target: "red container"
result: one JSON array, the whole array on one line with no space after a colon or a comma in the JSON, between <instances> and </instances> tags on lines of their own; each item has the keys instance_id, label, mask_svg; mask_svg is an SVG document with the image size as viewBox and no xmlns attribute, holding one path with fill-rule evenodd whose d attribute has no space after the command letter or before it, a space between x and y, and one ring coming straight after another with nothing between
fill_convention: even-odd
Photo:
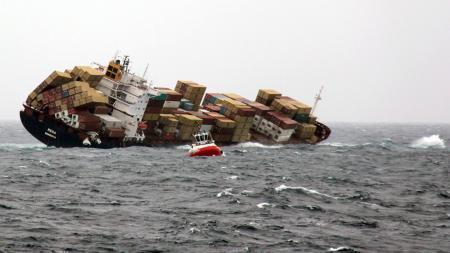
<instances>
[{"instance_id":1,"label":"red container","mask_svg":"<svg viewBox=\"0 0 450 253\"><path fill-rule=\"evenodd\" d=\"M294 109L295 110L294 108L290 109L292 108L282 107L281 110L282 113L286 114L290 115L289 114L293 113Z\"/></svg>"},{"instance_id":2,"label":"red container","mask_svg":"<svg viewBox=\"0 0 450 253\"><path fill-rule=\"evenodd\" d=\"M211 112L218 112L216 113L220 112L220 106L212 105L213 104L209 104L205 106L204 105L204 109L205 109Z\"/></svg>"},{"instance_id":3,"label":"red container","mask_svg":"<svg viewBox=\"0 0 450 253\"><path fill-rule=\"evenodd\" d=\"M225 118L225 116L217 112L205 112L205 114L217 119L218 118Z\"/></svg>"},{"instance_id":4,"label":"red container","mask_svg":"<svg viewBox=\"0 0 450 253\"><path fill-rule=\"evenodd\" d=\"M154 100L149 100L149 103L148 101L147 107L160 107L162 108L165 102L166 101Z\"/></svg>"},{"instance_id":5,"label":"red container","mask_svg":"<svg viewBox=\"0 0 450 253\"><path fill-rule=\"evenodd\" d=\"M147 107L145 113L153 114L157 114L161 112L162 108L163 107Z\"/></svg>"},{"instance_id":6,"label":"red container","mask_svg":"<svg viewBox=\"0 0 450 253\"><path fill-rule=\"evenodd\" d=\"M100 129L101 127L101 123L99 122L80 122L79 125L79 129L87 131L96 131Z\"/></svg>"},{"instance_id":7,"label":"red container","mask_svg":"<svg viewBox=\"0 0 450 253\"><path fill-rule=\"evenodd\" d=\"M243 108L238 110L237 115L248 117L252 117L255 116L256 112L256 110L252 108Z\"/></svg>"},{"instance_id":8,"label":"red container","mask_svg":"<svg viewBox=\"0 0 450 253\"><path fill-rule=\"evenodd\" d=\"M105 130L105 134L107 137L114 138L121 138L125 137L125 133L124 129L120 128L106 128Z\"/></svg>"},{"instance_id":9,"label":"red container","mask_svg":"<svg viewBox=\"0 0 450 253\"><path fill-rule=\"evenodd\" d=\"M162 138L163 140L168 141L172 141L176 139L176 137L175 133L163 133Z\"/></svg>"},{"instance_id":10,"label":"red container","mask_svg":"<svg viewBox=\"0 0 450 253\"><path fill-rule=\"evenodd\" d=\"M97 106L95 106L92 110L93 113L96 114L107 114L111 112L111 108L107 106L99 105Z\"/></svg>"},{"instance_id":11,"label":"red container","mask_svg":"<svg viewBox=\"0 0 450 253\"><path fill-rule=\"evenodd\" d=\"M288 120L282 120L279 126L283 129L295 129L297 126L297 122L291 119L286 119Z\"/></svg>"},{"instance_id":12,"label":"red container","mask_svg":"<svg viewBox=\"0 0 450 253\"><path fill-rule=\"evenodd\" d=\"M297 122L291 119L285 115L281 113L274 111L272 112L268 112L264 117L264 118L278 126L282 128L283 129L293 129L297 126Z\"/></svg>"},{"instance_id":13,"label":"red container","mask_svg":"<svg viewBox=\"0 0 450 253\"><path fill-rule=\"evenodd\" d=\"M171 94L173 93L167 94L168 96L166 100L169 101L181 101L181 100L183 97L183 95L177 92L176 94Z\"/></svg>"}]
</instances>

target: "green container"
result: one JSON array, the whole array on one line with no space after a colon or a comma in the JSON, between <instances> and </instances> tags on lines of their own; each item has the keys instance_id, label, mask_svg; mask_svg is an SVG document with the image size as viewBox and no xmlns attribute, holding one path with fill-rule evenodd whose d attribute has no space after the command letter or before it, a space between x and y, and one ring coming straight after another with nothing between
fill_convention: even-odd
<instances>
[{"instance_id":1,"label":"green container","mask_svg":"<svg viewBox=\"0 0 450 253\"><path fill-rule=\"evenodd\" d=\"M294 120L300 123L308 123L309 121L309 114L297 114L294 116Z\"/></svg>"},{"instance_id":2,"label":"green container","mask_svg":"<svg viewBox=\"0 0 450 253\"><path fill-rule=\"evenodd\" d=\"M152 98L152 100L163 101L165 101L167 99L168 95L163 93L159 93L161 94L157 96Z\"/></svg>"}]
</instances>

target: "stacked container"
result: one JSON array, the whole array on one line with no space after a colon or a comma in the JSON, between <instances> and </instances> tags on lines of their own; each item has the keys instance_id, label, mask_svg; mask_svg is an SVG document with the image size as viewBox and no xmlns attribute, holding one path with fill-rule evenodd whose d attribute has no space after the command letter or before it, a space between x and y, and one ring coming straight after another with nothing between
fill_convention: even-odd
<instances>
[{"instance_id":1,"label":"stacked container","mask_svg":"<svg viewBox=\"0 0 450 253\"><path fill-rule=\"evenodd\" d=\"M161 129L162 133L162 138L165 140L174 140L177 131L177 127L179 122L176 116L172 114L161 114L159 118L159 128Z\"/></svg>"},{"instance_id":2,"label":"stacked container","mask_svg":"<svg viewBox=\"0 0 450 253\"><path fill-rule=\"evenodd\" d=\"M303 123L298 123L298 126L296 130L295 135L301 139L310 139L314 134L317 128L316 125Z\"/></svg>"},{"instance_id":3,"label":"stacked container","mask_svg":"<svg viewBox=\"0 0 450 253\"><path fill-rule=\"evenodd\" d=\"M47 108L50 115L77 107L84 106L97 103L104 104L108 104L108 98L98 91L90 87L88 83L76 81L73 81L57 87L40 93L32 103L31 105L36 108L41 109Z\"/></svg>"},{"instance_id":4,"label":"stacked container","mask_svg":"<svg viewBox=\"0 0 450 253\"><path fill-rule=\"evenodd\" d=\"M265 105L270 106L274 99L281 96L281 93L278 92L272 89L260 89L256 98L256 102L258 102Z\"/></svg>"},{"instance_id":5,"label":"stacked container","mask_svg":"<svg viewBox=\"0 0 450 253\"><path fill-rule=\"evenodd\" d=\"M97 117L98 117L101 122L101 126L104 131L105 136L111 138L123 138L125 135L125 131L122 127L122 121L118 119L107 114L93 114ZM98 113L103 111L101 109L96 111L98 112Z\"/></svg>"},{"instance_id":6,"label":"stacked container","mask_svg":"<svg viewBox=\"0 0 450 253\"><path fill-rule=\"evenodd\" d=\"M201 128L202 120L199 118L193 115L185 114L178 114L176 115L178 122L179 120L178 128L179 132L177 137L179 140L186 141L191 140L193 134L197 133L200 129Z\"/></svg>"},{"instance_id":7,"label":"stacked container","mask_svg":"<svg viewBox=\"0 0 450 253\"><path fill-rule=\"evenodd\" d=\"M178 81L176 85L175 90L183 95L183 99L184 98L190 101L193 105L193 109L194 111L198 110L206 90L206 87L197 83L190 81Z\"/></svg>"},{"instance_id":8,"label":"stacked container","mask_svg":"<svg viewBox=\"0 0 450 253\"><path fill-rule=\"evenodd\" d=\"M232 127L227 126L226 130L220 129L219 124L224 125L222 122L217 121L217 126L219 129L216 133L217 135L219 130L220 133L219 139L230 139L231 142L239 142L246 141L250 139L250 130L252 126L256 112L253 108L238 100L241 100L250 102L252 101L247 100L236 94L232 93L221 94L216 93L206 94L204 103L205 107L204 108L209 110L213 112L218 112L223 115L227 117L234 122ZM231 134L230 128L234 128ZM232 135L230 136L224 137L227 135Z\"/></svg>"},{"instance_id":9,"label":"stacked container","mask_svg":"<svg viewBox=\"0 0 450 253\"><path fill-rule=\"evenodd\" d=\"M73 80L88 82L91 87L95 88L102 78L103 78L104 74L96 69L93 68L88 66L75 66L71 73L70 73Z\"/></svg>"},{"instance_id":10,"label":"stacked container","mask_svg":"<svg viewBox=\"0 0 450 253\"><path fill-rule=\"evenodd\" d=\"M37 96L43 91L53 88L57 87L63 84L71 81L72 79L71 75L68 73L56 71L55 71L49 76L37 87L35 89L28 97L26 101L26 104L36 108L38 104L36 100Z\"/></svg>"},{"instance_id":11,"label":"stacked container","mask_svg":"<svg viewBox=\"0 0 450 253\"><path fill-rule=\"evenodd\" d=\"M289 118L285 115L281 113L273 111L275 112L268 112L263 118L258 126L257 131L271 138L275 141L280 142L284 142L289 140L294 132L297 126L297 122Z\"/></svg>"},{"instance_id":12,"label":"stacked container","mask_svg":"<svg viewBox=\"0 0 450 253\"><path fill-rule=\"evenodd\" d=\"M172 113L180 107L181 101L183 97L184 96L180 93L175 91L169 88L155 88L158 90L162 93L166 95L166 98L162 108L161 113L168 114Z\"/></svg>"}]
</instances>

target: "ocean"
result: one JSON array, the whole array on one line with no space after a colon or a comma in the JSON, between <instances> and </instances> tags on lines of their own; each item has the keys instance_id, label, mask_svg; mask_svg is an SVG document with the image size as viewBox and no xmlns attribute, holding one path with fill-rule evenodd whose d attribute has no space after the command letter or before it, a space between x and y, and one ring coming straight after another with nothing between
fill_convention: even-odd
<instances>
[{"instance_id":1,"label":"ocean","mask_svg":"<svg viewBox=\"0 0 450 253\"><path fill-rule=\"evenodd\" d=\"M105 150L73 148L66 149L45 147L28 134L19 122L0 122L0 252L301 252L450 252L450 125L329 123L333 132L329 139L318 145L285 145L265 146L254 142L224 147L225 156L210 158L190 158L186 156L187 146L158 148L136 147Z\"/></svg>"}]
</instances>

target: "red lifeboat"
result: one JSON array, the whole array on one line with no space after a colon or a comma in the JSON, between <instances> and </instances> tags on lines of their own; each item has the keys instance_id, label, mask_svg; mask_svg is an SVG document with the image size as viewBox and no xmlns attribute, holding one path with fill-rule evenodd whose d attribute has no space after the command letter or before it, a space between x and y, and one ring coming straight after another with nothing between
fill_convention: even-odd
<instances>
[{"instance_id":1,"label":"red lifeboat","mask_svg":"<svg viewBox=\"0 0 450 253\"><path fill-rule=\"evenodd\" d=\"M193 136L193 143L191 148L189 151L189 156L193 157L198 156L221 156L223 153L221 149L215 143L210 134L211 133L201 132L203 133L198 133L194 135Z\"/></svg>"}]
</instances>

